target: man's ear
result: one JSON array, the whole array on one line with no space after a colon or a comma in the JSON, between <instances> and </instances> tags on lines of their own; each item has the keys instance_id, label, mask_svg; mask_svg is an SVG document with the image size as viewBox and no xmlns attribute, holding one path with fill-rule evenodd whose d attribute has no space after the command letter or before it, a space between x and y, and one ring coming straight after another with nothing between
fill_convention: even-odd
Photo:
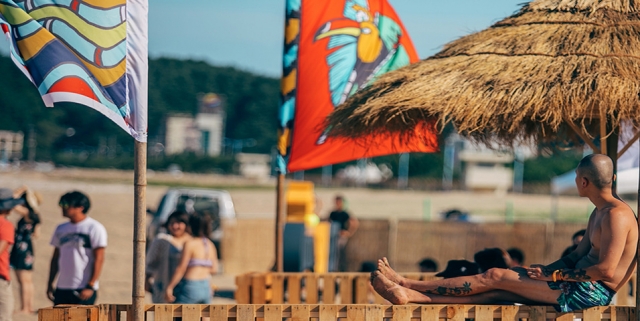
<instances>
[{"instance_id":1,"label":"man's ear","mask_svg":"<svg viewBox=\"0 0 640 321\"><path fill-rule=\"evenodd\" d=\"M581 184L583 188L586 188L590 183L590 181L585 177L581 177Z\"/></svg>"}]
</instances>

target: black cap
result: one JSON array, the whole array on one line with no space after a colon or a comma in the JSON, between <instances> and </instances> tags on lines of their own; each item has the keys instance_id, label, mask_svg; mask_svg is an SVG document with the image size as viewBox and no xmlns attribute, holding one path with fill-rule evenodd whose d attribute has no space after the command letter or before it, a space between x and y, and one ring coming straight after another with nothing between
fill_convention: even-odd
<instances>
[{"instance_id":1,"label":"black cap","mask_svg":"<svg viewBox=\"0 0 640 321\"><path fill-rule=\"evenodd\" d=\"M447 266L445 270L436 274L436 276L445 278L449 278L463 276L467 276L479 274L479 267L476 263L466 260L451 260L447 262Z\"/></svg>"}]
</instances>

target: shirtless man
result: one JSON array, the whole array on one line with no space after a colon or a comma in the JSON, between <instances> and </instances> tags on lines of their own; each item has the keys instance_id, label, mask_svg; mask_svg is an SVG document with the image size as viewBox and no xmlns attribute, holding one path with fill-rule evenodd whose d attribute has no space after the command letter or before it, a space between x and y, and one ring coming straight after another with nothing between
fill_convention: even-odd
<instances>
[{"instance_id":1,"label":"shirtless man","mask_svg":"<svg viewBox=\"0 0 640 321\"><path fill-rule=\"evenodd\" d=\"M596 207L590 216L585 236L574 252L558 261L546 266L535 264L528 268L499 269L495 268L478 275L431 281L420 281L403 278L393 271L385 257L378 261L378 270L372 273L372 284L376 291L393 304L422 303L451 304L494 304L500 302L518 302L528 304L552 304L560 311L565 312L597 306L608 305L616 291L629 280L636 266L636 251L638 236L638 227L634 213L627 205L612 194L613 166L611 159L605 155L595 154L587 156L581 160L576 171L576 183L580 197L587 197Z\"/></svg>"}]
</instances>

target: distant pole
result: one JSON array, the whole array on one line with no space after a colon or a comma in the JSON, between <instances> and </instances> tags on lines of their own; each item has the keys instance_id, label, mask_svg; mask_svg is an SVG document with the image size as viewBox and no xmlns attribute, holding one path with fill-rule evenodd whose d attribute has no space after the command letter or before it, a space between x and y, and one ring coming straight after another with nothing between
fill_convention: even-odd
<instances>
[{"instance_id":1,"label":"distant pole","mask_svg":"<svg viewBox=\"0 0 640 321\"><path fill-rule=\"evenodd\" d=\"M27 144L28 150L28 161L31 166L33 166L35 162L36 151L37 141L35 136L35 132L34 125L32 124L30 125L29 126L29 136Z\"/></svg>"},{"instance_id":2,"label":"distant pole","mask_svg":"<svg viewBox=\"0 0 640 321\"><path fill-rule=\"evenodd\" d=\"M514 179L513 192L516 193L522 193L523 189L524 164L524 161L522 156L521 158L521 153L517 152L515 152L514 157Z\"/></svg>"},{"instance_id":3,"label":"distant pole","mask_svg":"<svg viewBox=\"0 0 640 321\"><path fill-rule=\"evenodd\" d=\"M133 316L132 320L140 321L144 320L145 294L145 262L146 228L146 190L147 180L146 176L147 158L147 143L143 142L135 141L134 150L134 219L133 278L133 287L132 291L133 311Z\"/></svg>"},{"instance_id":4,"label":"distant pole","mask_svg":"<svg viewBox=\"0 0 640 321\"><path fill-rule=\"evenodd\" d=\"M455 147L453 139L449 138L445 140L444 160L443 177L443 181L442 183L443 189L448 191L453 188L453 174L455 158Z\"/></svg>"},{"instance_id":5,"label":"distant pole","mask_svg":"<svg viewBox=\"0 0 640 321\"><path fill-rule=\"evenodd\" d=\"M332 182L332 165L328 165L323 167L322 168L322 182L323 186L330 186Z\"/></svg>"},{"instance_id":6,"label":"distant pole","mask_svg":"<svg viewBox=\"0 0 640 321\"><path fill-rule=\"evenodd\" d=\"M276 206L276 246L275 250L276 258L276 272L283 272L283 240L285 220L284 215L283 209L284 189L284 179L285 175L279 172L278 173L277 181Z\"/></svg>"},{"instance_id":7,"label":"distant pole","mask_svg":"<svg viewBox=\"0 0 640 321\"><path fill-rule=\"evenodd\" d=\"M398 183L398 189L406 189L408 186L409 163L409 161L410 153L404 153L402 154L401 154L399 159L398 178L397 185Z\"/></svg>"}]
</instances>

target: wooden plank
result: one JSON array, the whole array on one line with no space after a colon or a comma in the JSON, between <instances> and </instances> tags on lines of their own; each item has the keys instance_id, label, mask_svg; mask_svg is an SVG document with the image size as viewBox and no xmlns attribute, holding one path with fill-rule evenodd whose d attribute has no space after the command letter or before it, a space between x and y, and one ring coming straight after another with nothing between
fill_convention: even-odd
<instances>
[{"instance_id":1,"label":"wooden plank","mask_svg":"<svg viewBox=\"0 0 640 321\"><path fill-rule=\"evenodd\" d=\"M399 305L395 305L393 306L392 321L411 321L412 312L411 307L406 305L398 306Z\"/></svg>"},{"instance_id":2,"label":"wooden plank","mask_svg":"<svg viewBox=\"0 0 640 321\"><path fill-rule=\"evenodd\" d=\"M438 305L425 305L421 307L421 317L420 321L437 321L439 320L440 312L446 306Z\"/></svg>"},{"instance_id":3,"label":"wooden plank","mask_svg":"<svg viewBox=\"0 0 640 321\"><path fill-rule=\"evenodd\" d=\"M268 303L275 304L281 304L285 302L284 297L284 278L283 274L273 274L271 280L271 295L272 293L271 299Z\"/></svg>"},{"instance_id":4,"label":"wooden plank","mask_svg":"<svg viewBox=\"0 0 640 321\"><path fill-rule=\"evenodd\" d=\"M383 320L384 315L381 306L377 305L367 305L366 307L364 320L367 321L378 321Z\"/></svg>"},{"instance_id":5,"label":"wooden plank","mask_svg":"<svg viewBox=\"0 0 640 321\"><path fill-rule=\"evenodd\" d=\"M236 320L239 321L255 321L256 316L255 309L255 305L237 305Z\"/></svg>"},{"instance_id":6,"label":"wooden plank","mask_svg":"<svg viewBox=\"0 0 640 321\"><path fill-rule=\"evenodd\" d=\"M493 313L496 308L496 306L484 305L476 305L475 308L475 320L492 320L493 318Z\"/></svg>"},{"instance_id":7,"label":"wooden plank","mask_svg":"<svg viewBox=\"0 0 640 321\"><path fill-rule=\"evenodd\" d=\"M310 316L310 306L308 305L295 305L291 306L291 321L309 321L311 317Z\"/></svg>"},{"instance_id":8,"label":"wooden plank","mask_svg":"<svg viewBox=\"0 0 640 321\"><path fill-rule=\"evenodd\" d=\"M337 321L338 307L337 305L322 305L320 306L319 307L319 320L324 321Z\"/></svg>"},{"instance_id":9,"label":"wooden plank","mask_svg":"<svg viewBox=\"0 0 640 321\"><path fill-rule=\"evenodd\" d=\"M465 319L464 313L465 309L466 308L462 305L449 305L451 306L447 306L447 319L451 320L452 321L464 321Z\"/></svg>"},{"instance_id":10,"label":"wooden plank","mask_svg":"<svg viewBox=\"0 0 640 321\"><path fill-rule=\"evenodd\" d=\"M283 320L282 313L282 306L280 305L273 305L269 304L271 305L265 305L264 308L264 320L267 321L281 321Z\"/></svg>"},{"instance_id":11,"label":"wooden plank","mask_svg":"<svg viewBox=\"0 0 640 321\"><path fill-rule=\"evenodd\" d=\"M200 321L202 308L201 305L197 304L185 304L183 305L182 306L182 321Z\"/></svg>"},{"instance_id":12,"label":"wooden plank","mask_svg":"<svg viewBox=\"0 0 640 321\"><path fill-rule=\"evenodd\" d=\"M302 300L301 299L301 276L298 274L293 274L288 276L288 303L291 304L300 304Z\"/></svg>"},{"instance_id":13,"label":"wooden plank","mask_svg":"<svg viewBox=\"0 0 640 321\"><path fill-rule=\"evenodd\" d=\"M229 307L226 305L211 305L210 304L209 309L210 320L221 321L225 321L229 319Z\"/></svg>"},{"instance_id":14,"label":"wooden plank","mask_svg":"<svg viewBox=\"0 0 640 321\"><path fill-rule=\"evenodd\" d=\"M519 319L518 315L520 308L519 306L502 306L501 309L501 321L518 321Z\"/></svg>"},{"instance_id":15,"label":"wooden plank","mask_svg":"<svg viewBox=\"0 0 640 321\"><path fill-rule=\"evenodd\" d=\"M583 321L600 321L602 317L602 311L603 307L598 306L586 309L583 310Z\"/></svg>"},{"instance_id":16,"label":"wooden plank","mask_svg":"<svg viewBox=\"0 0 640 321\"><path fill-rule=\"evenodd\" d=\"M629 308L627 309L629 316L629 320L637 320L637 312L636 308Z\"/></svg>"},{"instance_id":17,"label":"wooden plank","mask_svg":"<svg viewBox=\"0 0 640 321\"><path fill-rule=\"evenodd\" d=\"M546 321L546 307L544 306L531 306L530 309L529 321Z\"/></svg>"},{"instance_id":18,"label":"wooden plank","mask_svg":"<svg viewBox=\"0 0 640 321\"><path fill-rule=\"evenodd\" d=\"M46 309L40 309L38 312L38 320L41 321L56 321L61 320L60 315L60 309L48 308L44 308Z\"/></svg>"},{"instance_id":19,"label":"wooden plank","mask_svg":"<svg viewBox=\"0 0 640 321\"><path fill-rule=\"evenodd\" d=\"M360 275L355 277L354 283L355 283L354 291L355 291L354 297L355 297L354 303L359 304L369 304L369 277L367 276Z\"/></svg>"},{"instance_id":20,"label":"wooden plank","mask_svg":"<svg viewBox=\"0 0 640 321\"><path fill-rule=\"evenodd\" d=\"M334 304L335 302L335 277L330 274L326 274L328 275L324 275L323 280L324 280L323 285L323 290L322 303L327 304Z\"/></svg>"},{"instance_id":21,"label":"wooden plank","mask_svg":"<svg viewBox=\"0 0 640 321\"><path fill-rule=\"evenodd\" d=\"M353 276L349 275L343 275L339 277L340 283L340 290L339 292L341 304L349 304L353 303Z\"/></svg>"},{"instance_id":22,"label":"wooden plank","mask_svg":"<svg viewBox=\"0 0 640 321\"><path fill-rule=\"evenodd\" d=\"M250 274L237 275L235 280L237 288L234 295L236 302L240 304L251 304L251 278Z\"/></svg>"},{"instance_id":23,"label":"wooden plank","mask_svg":"<svg viewBox=\"0 0 640 321\"><path fill-rule=\"evenodd\" d=\"M315 274L307 274L305 277L306 299L306 303L309 304L314 304L318 303L318 276Z\"/></svg>"},{"instance_id":24,"label":"wooden plank","mask_svg":"<svg viewBox=\"0 0 640 321\"><path fill-rule=\"evenodd\" d=\"M89 316L89 307L77 306L75 307L70 307L65 309L65 321L87 321Z\"/></svg>"},{"instance_id":25,"label":"wooden plank","mask_svg":"<svg viewBox=\"0 0 640 321\"><path fill-rule=\"evenodd\" d=\"M566 313L557 313L556 316L555 320L558 321L573 321L574 319L574 313L572 312L568 312Z\"/></svg>"},{"instance_id":26,"label":"wooden plank","mask_svg":"<svg viewBox=\"0 0 640 321\"><path fill-rule=\"evenodd\" d=\"M154 307L154 321L173 321L173 311L174 307L173 305L165 304L156 304ZM110 321L115 320L119 320L116 315L116 318L108 320ZM112 309L115 310L117 309Z\"/></svg>"},{"instance_id":27,"label":"wooden plank","mask_svg":"<svg viewBox=\"0 0 640 321\"><path fill-rule=\"evenodd\" d=\"M251 304L266 304L266 274L254 274L251 281Z\"/></svg>"},{"instance_id":28,"label":"wooden plank","mask_svg":"<svg viewBox=\"0 0 640 321\"><path fill-rule=\"evenodd\" d=\"M99 321L99 310L100 312L99 306L93 306L89 312L89 320L92 321Z\"/></svg>"},{"instance_id":29,"label":"wooden plank","mask_svg":"<svg viewBox=\"0 0 640 321\"><path fill-rule=\"evenodd\" d=\"M347 316L346 320L349 321L362 321L365 319L366 315L366 305L351 305L347 307Z\"/></svg>"}]
</instances>

